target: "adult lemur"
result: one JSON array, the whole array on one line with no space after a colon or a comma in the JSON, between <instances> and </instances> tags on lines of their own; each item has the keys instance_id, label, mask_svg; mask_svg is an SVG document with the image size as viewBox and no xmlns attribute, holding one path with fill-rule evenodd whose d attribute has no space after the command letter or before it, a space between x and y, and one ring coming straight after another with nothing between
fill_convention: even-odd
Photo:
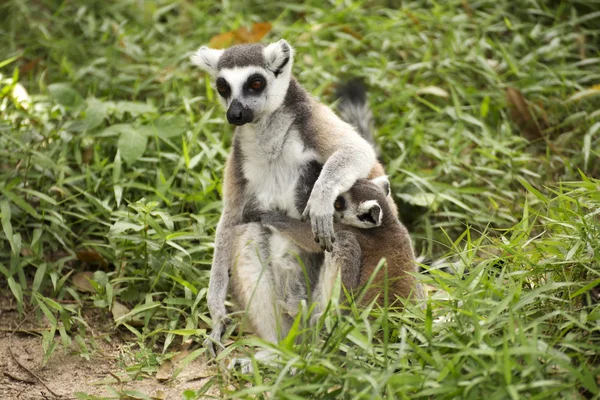
<instances>
[{"instance_id":1,"label":"adult lemur","mask_svg":"<svg viewBox=\"0 0 600 400\"><path fill-rule=\"evenodd\" d=\"M292 75L293 49L284 39L266 46L259 44L238 45L223 51L201 47L191 58L192 63L213 75L220 99L226 109L228 122L237 126L233 140L233 148L226 162L223 190L223 212L217 227L214 257L208 291L208 306L213 322L213 330L205 343L214 355L214 344L219 343L225 326L226 309L224 304L229 284L229 270L234 267L234 255L241 240L254 243L256 250L239 258L236 263L238 275L247 286L233 290L247 310L247 317L259 336L275 343L287 329L278 318L280 299L277 294L289 292L297 285L296 276L300 268L289 251L302 251L283 235L273 234L256 224L240 225L252 221L263 211L280 211L293 218L310 218L313 235L324 250L332 251L334 203L339 194L348 190L359 179L383 174L383 170L377 161L374 148L351 127L327 107L314 100L299 84ZM267 279L266 273L273 274L273 279ZM322 260L317 259L313 262L318 265Z\"/></svg>"}]
</instances>

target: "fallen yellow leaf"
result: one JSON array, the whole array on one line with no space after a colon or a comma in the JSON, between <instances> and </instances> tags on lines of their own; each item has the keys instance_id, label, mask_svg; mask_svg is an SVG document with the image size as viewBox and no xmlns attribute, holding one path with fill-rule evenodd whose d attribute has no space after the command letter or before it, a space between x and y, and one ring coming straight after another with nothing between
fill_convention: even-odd
<instances>
[{"instance_id":1,"label":"fallen yellow leaf","mask_svg":"<svg viewBox=\"0 0 600 400\"><path fill-rule=\"evenodd\" d=\"M233 31L228 32L217 35L210 39L209 43L209 47L219 49L225 48L235 44L252 43L260 41L265 35L269 33L273 26L268 22L261 22L259 23L254 23L250 30L245 26Z\"/></svg>"}]
</instances>

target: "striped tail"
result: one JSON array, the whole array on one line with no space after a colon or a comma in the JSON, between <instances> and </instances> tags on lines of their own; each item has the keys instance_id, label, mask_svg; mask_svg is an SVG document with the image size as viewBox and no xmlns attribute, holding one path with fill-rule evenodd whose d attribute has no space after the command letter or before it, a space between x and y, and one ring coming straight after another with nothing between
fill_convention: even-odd
<instances>
[{"instance_id":1,"label":"striped tail","mask_svg":"<svg viewBox=\"0 0 600 400\"><path fill-rule=\"evenodd\" d=\"M357 79L353 79L339 86L336 93L340 100L337 107L338 112L343 120L355 127L359 134L366 140L377 150L374 138L373 129L374 131L373 115L367 101L367 96L366 89L363 83Z\"/></svg>"}]
</instances>

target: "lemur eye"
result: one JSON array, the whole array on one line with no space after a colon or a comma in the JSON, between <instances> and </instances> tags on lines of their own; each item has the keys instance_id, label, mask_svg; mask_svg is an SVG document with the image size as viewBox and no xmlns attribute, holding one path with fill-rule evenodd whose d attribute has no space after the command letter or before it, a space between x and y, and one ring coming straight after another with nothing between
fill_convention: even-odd
<instances>
[{"instance_id":1,"label":"lemur eye","mask_svg":"<svg viewBox=\"0 0 600 400\"><path fill-rule=\"evenodd\" d=\"M217 90L221 96L227 96L227 95L229 91L229 86L226 81L222 78L218 78L220 79L217 79L216 84Z\"/></svg>"},{"instance_id":2,"label":"lemur eye","mask_svg":"<svg viewBox=\"0 0 600 400\"><path fill-rule=\"evenodd\" d=\"M343 197L339 196L336 200L334 204L334 206L335 210L340 211L342 211L345 207L345 201Z\"/></svg>"},{"instance_id":3,"label":"lemur eye","mask_svg":"<svg viewBox=\"0 0 600 400\"><path fill-rule=\"evenodd\" d=\"M255 79L250 82L249 87L254 90L259 90L263 88L263 81L259 79Z\"/></svg>"}]
</instances>

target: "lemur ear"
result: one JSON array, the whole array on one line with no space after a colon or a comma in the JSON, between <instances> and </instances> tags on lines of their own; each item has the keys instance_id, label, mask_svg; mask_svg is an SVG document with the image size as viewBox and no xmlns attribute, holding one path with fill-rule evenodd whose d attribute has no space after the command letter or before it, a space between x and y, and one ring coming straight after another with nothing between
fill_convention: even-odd
<instances>
[{"instance_id":1,"label":"lemur ear","mask_svg":"<svg viewBox=\"0 0 600 400\"><path fill-rule=\"evenodd\" d=\"M191 63L197 66L203 70L214 76L217 72L217 68L218 62L224 50L211 49L205 46L201 46L196 52L191 55L190 59Z\"/></svg>"},{"instance_id":2,"label":"lemur ear","mask_svg":"<svg viewBox=\"0 0 600 400\"><path fill-rule=\"evenodd\" d=\"M371 182L375 183L377 185L382 189L386 196L389 196L391 193L390 187L390 183L387 176L383 175L384 176L377 177L371 180Z\"/></svg>"},{"instance_id":3,"label":"lemur ear","mask_svg":"<svg viewBox=\"0 0 600 400\"><path fill-rule=\"evenodd\" d=\"M294 51L287 41L282 39L277 42L269 44L268 46L264 48L263 53L266 61L267 67L270 70L274 73L276 77L283 72L291 70L293 59Z\"/></svg>"}]
</instances>

